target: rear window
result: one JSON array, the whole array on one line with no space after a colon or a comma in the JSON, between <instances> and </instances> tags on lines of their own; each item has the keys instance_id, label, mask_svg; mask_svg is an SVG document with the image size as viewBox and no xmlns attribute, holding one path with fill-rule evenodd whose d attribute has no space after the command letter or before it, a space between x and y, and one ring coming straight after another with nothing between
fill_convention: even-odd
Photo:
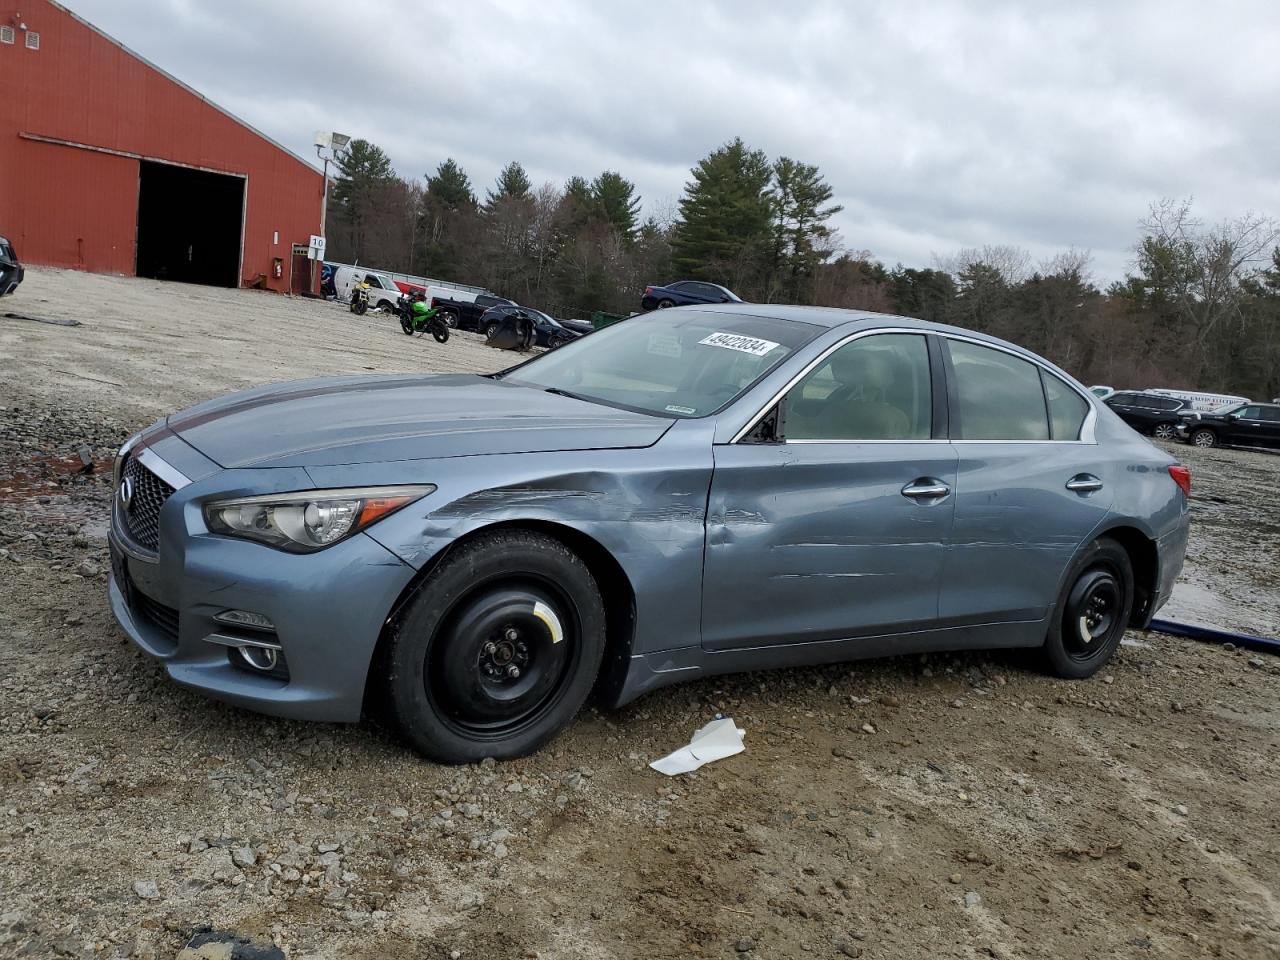
<instances>
[{"instance_id":1,"label":"rear window","mask_svg":"<svg viewBox=\"0 0 1280 960\"><path fill-rule=\"evenodd\" d=\"M1078 440L1083 423L1088 411L1088 404L1082 396L1059 378L1043 370L1041 371L1049 413L1052 440Z\"/></svg>"},{"instance_id":2,"label":"rear window","mask_svg":"<svg viewBox=\"0 0 1280 960\"><path fill-rule=\"evenodd\" d=\"M959 428L957 439L972 440L1049 440L1049 422L1044 391L1037 366L1005 352L962 341L947 341L956 381Z\"/></svg>"}]
</instances>

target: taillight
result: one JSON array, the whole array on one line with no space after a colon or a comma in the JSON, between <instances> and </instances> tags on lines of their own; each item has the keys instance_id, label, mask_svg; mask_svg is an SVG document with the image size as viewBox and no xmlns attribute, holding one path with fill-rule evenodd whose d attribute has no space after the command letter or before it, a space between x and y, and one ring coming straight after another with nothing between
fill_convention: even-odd
<instances>
[{"instance_id":1,"label":"taillight","mask_svg":"<svg viewBox=\"0 0 1280 960\"><path fill-rule=\"evenodd\" d=\"M1188 498L1191 492L1191 474L1189 468L1179 464L1168 466L1168 472L1174 481Z\"/></svg>"},{"instance_id":2,"label":"taillight","mask_svg":"<svg viewBox=\"0 0 1280 960\"><path fill-rule=\"evenodd\" d=\"M647 295L652 293L653 288L651 285L645 287L644 294Z\"/></svg>"}]
</instances>

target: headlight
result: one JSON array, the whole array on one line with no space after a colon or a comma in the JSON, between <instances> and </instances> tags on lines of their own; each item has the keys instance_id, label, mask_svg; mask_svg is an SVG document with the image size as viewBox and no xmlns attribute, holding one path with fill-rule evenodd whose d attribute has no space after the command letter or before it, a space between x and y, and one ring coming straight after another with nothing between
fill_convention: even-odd
<instances>
[{"instance_id":1,"label":"headlight","mask_svg":"<svg viewBox=\"0 0 1280 960\"><path fill-rule=\"evenodd\" d=\"M267 495L212 502L204 506L205 522L213 533L255 540L276 548L297 553L313 552L343 540L380 519L429 494L437 488L433 484L412 486L352 488Z\"/></svg>"}]
</instances>

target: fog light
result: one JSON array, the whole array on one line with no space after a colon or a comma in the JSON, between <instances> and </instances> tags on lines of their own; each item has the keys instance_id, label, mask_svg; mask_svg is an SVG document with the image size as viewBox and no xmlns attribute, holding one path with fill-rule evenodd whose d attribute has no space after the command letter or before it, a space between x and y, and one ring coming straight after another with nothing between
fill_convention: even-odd
<instances>
[{"instance_id":1,"label":"fog light","mask_svg":"<svg viewBox=\"0 0 1280 960\"><path fill-rule=\"evenodd\" d=\"M215 615L214 619L221 622L249 628L267 631L274 631L274 625L270 618L258 613L233 609L224 611Z\"/></svg>"}]
</instances>

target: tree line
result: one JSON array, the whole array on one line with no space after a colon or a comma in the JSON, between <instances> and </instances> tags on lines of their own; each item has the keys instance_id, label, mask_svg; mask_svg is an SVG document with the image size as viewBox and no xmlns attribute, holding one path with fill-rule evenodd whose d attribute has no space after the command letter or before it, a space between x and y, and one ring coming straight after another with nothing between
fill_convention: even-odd
<instances>
[{"instance_id":1,"label":"tree line","mask_svg":"<svg viewBox=\"0 0 1280 960\"><path fill-rule=\"evenodd\" d=\"M1019 247L1004 245L959 250L927 267L886 266L870 252L845 249L829 221L841 209L817 166L784 156L774 159L736 139L714 150L695 165L676 208L643 218L635 185L616 170L535 187L519 162L510 162L481 199L464 169L448 158L420 180L402 179L379 146L357 139L341 157L328 211L329 255L336 260L476 285L559 316L585 316L596 310L630 314L646 284L693 278L724 284L748 301L798 303L881 311L952 324L1001 336L1047 357L1085 382L1128 387L1194 387L1269 399L1280 393L1280 230L1273 219L1253 214L1209 225L1195 218L1190 201L1157 200L1140 223L1132 272L1103 290L1091 278L1089 253L1070 249L1038 263Z\"/></svg>"}]
</instances>

